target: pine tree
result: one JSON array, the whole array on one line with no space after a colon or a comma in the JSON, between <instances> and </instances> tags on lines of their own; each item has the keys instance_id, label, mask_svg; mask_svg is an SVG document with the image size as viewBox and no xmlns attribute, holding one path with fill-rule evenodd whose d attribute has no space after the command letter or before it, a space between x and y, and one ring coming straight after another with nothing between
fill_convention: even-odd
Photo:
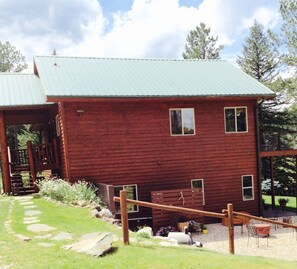
<instances>
[{"instance_id":1,"label":"pine tree","mask_svg":"<svg viewBox=\"0 0 297 269\"><path fill-rule=\"evenodd\" d=\"M206 27L205 23L200 23L200 26L196 26L195 30L191 30L187 37L187 42L185 47L185 51L182 55L184 59L218 59L220 58L219 54L221 49L223 49L223 45L217 45L218 37L216 37L210 36L210 28Z\"/></svg>"},{"instance_id":2,"label":"pine tree","mask_svg":"<svg viewBox=\"0 0 297 269\"><path fill-rule=\"evenodd\" d=\"M286 63L292 66L293 66L297 67L297 4L296 0L280 0L280 10L282 17L284 21L282 28L284 40L284 42L288 50L288 53L285 58Z\"/></svg>"},{"instance_id":3,"label":"pine tree","mask_svg":"<svg viewBox=\"0 0 297 269\"><path fill-rule=\"evenodd\" d=\"M259 106L259 122L260 144L269 150L281 149L292 146L292 134L296 129L296 124L297 120L295 115L284 109L285 94L288 88L287 80L285 80L280 77L276 78L278 74L278 68L280 64L280 55L278 51L278 43L276 37L269 30L265 32L262 25L255 21L250 29L250 33L244 44L242 55L237 58L237 62L243 71L244 71L259 81L270 87L274 91L278 93L276 98L272 100L262 102ZM291 175L295 173L295 166L292 166L292 158L282 157L274 158L274 172L276 180L279 181L280 188L276 188L276 194L291 193L296 190L291 188L294 184L294 179ZM262 180L270 179L270 167L268 159L262 157Z\"/></svg>"},{"instance_id":4,"label":"pine tree","mask_svg":"<svg viewBox=\"0 0 297 269\"><path fill-rule=\"evenodd\" d=\"M242 56L238 56L237 61L242 70L256 79L261 82L270 84L278 74L277 68L280 62L280 57L278 51L276 42L271 37L272 33L264 31L264 27L255 20L254 23L250 28L250 33L248 37L245 41L245 45L243 45L243 49Z\"/></svg>"}]
</instances>

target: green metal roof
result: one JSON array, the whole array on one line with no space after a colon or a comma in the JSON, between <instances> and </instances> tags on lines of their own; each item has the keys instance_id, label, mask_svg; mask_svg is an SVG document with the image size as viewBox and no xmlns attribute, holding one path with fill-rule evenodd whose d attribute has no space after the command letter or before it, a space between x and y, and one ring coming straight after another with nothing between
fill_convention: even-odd
<instances>
[{"instance_id":1,"label":"green metal roof","mask_svg":"<svg viewBox=\"0 0 297 269\"><path fill-rule=\"evenodd\" d=\"M262 97L275 96L272 91L234 66L225 61L217 60L181 60L159 59L127 59L105 58L90 58L47 56L38 56L34 58L38 74L42 82L45 92L48 97L154 97L202 97L247 96Z\"/></svg>"},{"instance_id":2,"label":"green metal roof","mask_svg":"<svg viewBox=\"0 0 297 269\"><path fill-rule=\"evenodd\" d=\"M0 107L23 106L42 105L46 103L46 99L41 85L40 80L37 76L33 74L13 73L0 73Z\"/></svg>"}]
</instances>

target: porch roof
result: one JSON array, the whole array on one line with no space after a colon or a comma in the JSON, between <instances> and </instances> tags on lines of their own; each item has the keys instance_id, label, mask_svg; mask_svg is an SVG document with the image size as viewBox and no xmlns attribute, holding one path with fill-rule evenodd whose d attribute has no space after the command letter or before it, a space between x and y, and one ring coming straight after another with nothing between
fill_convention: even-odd
<instances>
[{"instance_id":1,"label":"porch roof","mask_svg":"<svg viewBox=\"0 0 297 269\"><path fill-rule=\"evenodd\" d=\"M34 58L35 71L41 79L46 94L49 99L52 97L59 101L59 98L95 97L251 97L255 98L272 97L275 95L271 90L228 62L217 60L184 60L162 59L130 59L108 58L69 57L53 56L38 56Z\"/></svg>"},{"instance_id":2,"label":"porch roof","mask_svg":"<svg viewBox=\"0 0 297 269\"><path fill-rule=\"evenodd\" d=\"M5 107L24 106L31 106L42 105L46 104L46 99L40 80L37 76L33 74L13 73L0 73L0 107L5 108Z\"/></svg>"}]
</instances>

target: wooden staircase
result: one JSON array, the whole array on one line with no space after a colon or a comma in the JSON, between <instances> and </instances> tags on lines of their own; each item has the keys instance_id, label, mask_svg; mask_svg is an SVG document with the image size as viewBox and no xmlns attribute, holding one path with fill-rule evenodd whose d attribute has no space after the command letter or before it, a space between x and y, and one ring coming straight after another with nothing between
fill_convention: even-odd
<instances>
[{"instance_id":1,"label":"wooden staircase","mask_svg":"<svg viewBox=\"0 0 297 269\"><path fill-rule=\"evenodd\" d=\"M12 191L13 195L22 195L31 194L36 192L36 188L30 176L29 179L29 180L26 185L24 184L23 180L22 175L16 174L11 176L11 181Z\"/></svg>"},{"instance_id":2,"label":"wooden staircase","mask_svg":"<svg viewBox=\"0 0 297 269\"><path fill-rule=\"evenodd\" d=\"M37 176L37 173L46 170L51 170L59 168L58 152L56 141L50 144L32 145L31 141L28 141L27 145L27 149L9 150L10 155L9 156L10 178L12 193L14 195L24 195L33 193L39 191L35 183L38 179L39 181L45 178L41 176Z\"/></svg>"}]
</instances>

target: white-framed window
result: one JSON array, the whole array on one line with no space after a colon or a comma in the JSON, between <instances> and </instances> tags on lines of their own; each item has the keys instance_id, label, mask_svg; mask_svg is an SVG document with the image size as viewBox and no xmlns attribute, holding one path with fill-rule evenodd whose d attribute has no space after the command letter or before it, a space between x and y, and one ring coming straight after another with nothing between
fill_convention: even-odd
<instances>
[{"instance_id":1,"label":"white-framed window","mask_svg":"<svg viewBox=\"0 0 297 269\"><path fill-rule=\"evenodd\" d=\"M59 114L58 116L58 113L55 117L56 132L57 137L59 137L61 132L60 131Z\"/></svg>"},{"instance_id":2,"label":"white-framed window","mask_svg":"<svg viewBox=\"0 0 297 269\"><path fill-rule=\"evenodd\" d=\"M254 191L253 176L251 175L243 175L242 178L242 191L243 201L255 200L254 199Z\"/></svg>"},{"instance_id":3,"label":"white-framed window","mask_svg":"<svg viewBox=\"0 0 297 269\"><path fill-rule=\"evenodd\" d=\"M224 107L225 121L225 132L227 133L231 133L248 132L247 112L247 107L226 107L225 109Z\"/></svg>"},{"instance_id":4,"label":"white-framed window","mask_svg":"<svg viewBox=\"0 0 297 269\"><path fill-rule=\"evenodd\" d=\"M204 180L202 179L192 179L191 182L191 188L200 188L202 190L203 204L204 205L205 205L205 201L204 188Z\"/></svg>"},{"instance_id":5,"label":"white-framed window","mask_svg":"<svg viewBox=\"0 0 297 269\"><path fill-rule=\"evenodd\" d=\"M131 184L133 185L126 185L118 186L114 186L114 196L120 197L120 192L121 190L125 190L127 193L127 199L129 199L138 200L138 196L137 185L135 184ZM139 210L138 205L131 204L127 204L128 213L138 212ZM120 205L119 203L115 203L115 208L117 213L120 213Z\"/></svg>"},{"instance_id":6,"label":"white-framed window","mask_svg":"<svg viewBox=\"0 0 297 269\"><path fill-rule=\"evenodd\" d=\"M195 127L194 112L194 108L178 108L174 109L170 109L169 111L170 117L170 128L171 134L172 136L177 135L195 135Z\"/></svg>"}]
</instances>

